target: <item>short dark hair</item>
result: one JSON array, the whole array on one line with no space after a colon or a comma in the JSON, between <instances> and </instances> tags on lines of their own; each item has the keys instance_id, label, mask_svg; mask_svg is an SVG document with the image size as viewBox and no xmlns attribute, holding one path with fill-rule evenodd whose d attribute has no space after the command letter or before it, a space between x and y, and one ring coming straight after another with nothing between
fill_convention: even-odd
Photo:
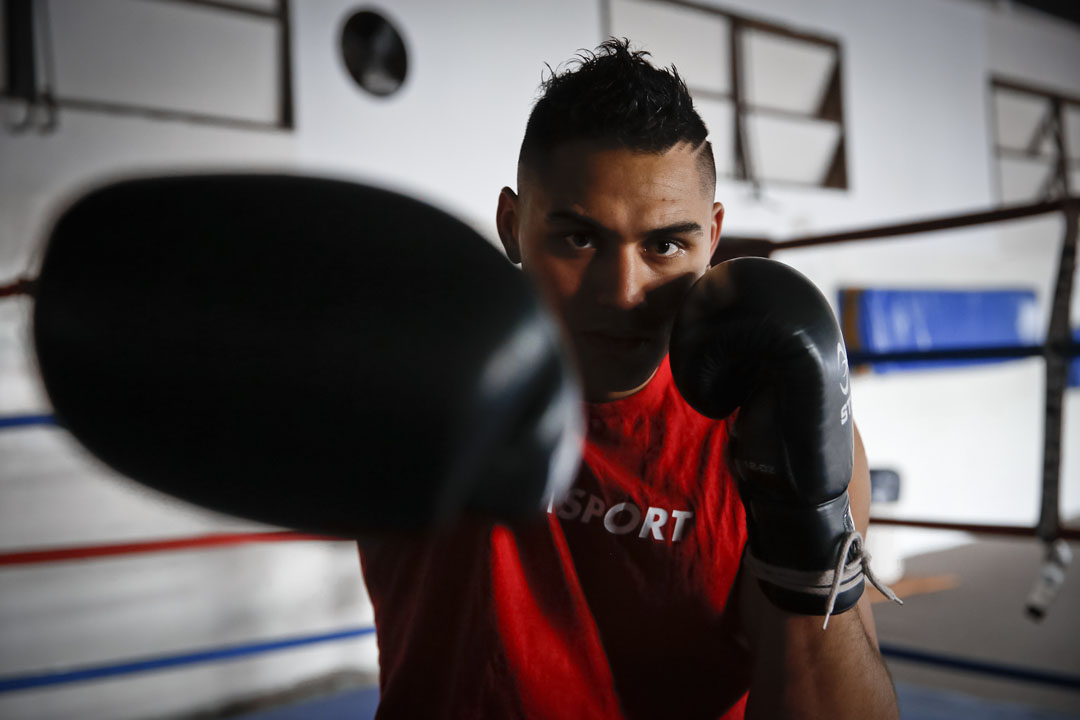
<instances>
[{"instance_id":1,"label":"short dark hair","mask_svg":"<svg viewBox=\"0 0 1080 720\"><path fill-rule=\"evenodd\" d=\"M559 144L580 139L648 153L663 153L682 141L699 150L699 168L704 189L714 188L716 179L715 164L705 124L695 109L687 87L674 66L659 69L650 63L649 52L631 49L628 39L611 38L592 52L583 50L559 71L551 69L541 85L542 94L534 106L528 121L519 156L519 179L524 168L537 169L545 156Z\"/></svg>"}]
</instances>

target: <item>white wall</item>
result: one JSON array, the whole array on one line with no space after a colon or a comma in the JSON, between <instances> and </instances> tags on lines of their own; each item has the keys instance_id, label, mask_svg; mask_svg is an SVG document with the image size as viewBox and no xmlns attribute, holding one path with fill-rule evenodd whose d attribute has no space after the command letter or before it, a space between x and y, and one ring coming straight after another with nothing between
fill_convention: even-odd
<instances>
[{"instance_id":1,"label":"white wall","mask_svg":"<svg viewBox=\"0 0 1080 720\"><path fill-rule=\"evenodd\" d=\"M550 3L399 0L379 8L404 31L411 71L403 92L384 100L365 95L351 83L337 55L337 38L351 1L294 2L293 46L297 125L295 132L256 132L66 111L55 135L0 133L0 281L33 268L39 241L60 204L85 186L117 174L211 167L289 168L365 180L410 192L454 212L492 239L495 199L501 185L513 184L518 143L546 60L554 65L601 40L599 3L566 0ZM1008 14L963 0L733 0L722 7L839 38L843 45L850 190L769 189L756 199L745 184L722 182L716 191L727 206L727 231L777 238L988 207L996 202L986 90L993 71L1080 94L1080 32L1029 14ZM0 570L0 676L334 629L370 622L352 548L345 544L249 547ZM1041 370L1038 360L972 370L857 378L854 405L874 465L899 468L905 485L897 515L1026 524L1034 521L1041 452ZM0 550L190 535L253 527L166 501L117 478L90 461L55 429L27 429L0 433ZM1004 228L786 253L778 257L810 274L831 297L839 286L1037 287L1044 310L1061 234L1060 222L1043 219ZM342 668L373 668L375 647L370 639L211 666L0 696L0 717L137 717L211 705ZM0 415L47 410L26 341L28 302L0 300ZM1074 392L1066 407L1065 511L1080 514L1080 412ZM958 540L907 531L891 538L901 552L915 552ZM161 75L149 44L138 78L152 86ZM193 55L216 52L195 35L189 49ZM229 77L205 79L228 96ZM52 1L53 16L64 13L65 0Z\"/></svg>"},{"instance_id":2,"label":"white wall","mask_svg":"<svg viewBox=\"0 0 1080 720\"><path fill-rule=\"evenodd\" d=\"M430 0L402 0L383 4L384 15L401 29L409 52L409 75L400 93L386 99L372 98L354 85L336 54L340 24L356 3L338 0L305 4L297 17L298 160L306 170L346 175L403 190L451 210L494 240L493 220L496 198L502 186L515 183L518 146L546 61L556 64L581 48L595 46L600 40L600 15L597 3L568 0L541 3L473 0L444 4Z\"/></svg>"}]
</instances>

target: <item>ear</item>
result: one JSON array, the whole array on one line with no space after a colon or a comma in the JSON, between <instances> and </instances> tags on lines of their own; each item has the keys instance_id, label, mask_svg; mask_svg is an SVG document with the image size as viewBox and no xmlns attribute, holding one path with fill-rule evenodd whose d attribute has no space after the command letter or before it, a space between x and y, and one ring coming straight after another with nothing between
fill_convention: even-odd
<instances>
[{"instance_id":1,"label":"ear","mask_svg":"<svg viewBox=\"0 0 1080 720\"><path fill-rule=\"evenodd\" d=\"M713 203L713 217L710 229L710 260L715 255L720 237L724 216L724 206L719 202Z\"/></svg>"},{"instance_id":2,"label":"ear","mask_svg":"<svg viewBox=\"0 0 1080 720\"><path fill-rule=\"evenodd\" d=\"M499 195L496 219L497 230L504 249L510 261L515 264L521 264L521 255L518 240L518 211L519 197L508 187L503 187Z\"/></svg>"}]
</instances>

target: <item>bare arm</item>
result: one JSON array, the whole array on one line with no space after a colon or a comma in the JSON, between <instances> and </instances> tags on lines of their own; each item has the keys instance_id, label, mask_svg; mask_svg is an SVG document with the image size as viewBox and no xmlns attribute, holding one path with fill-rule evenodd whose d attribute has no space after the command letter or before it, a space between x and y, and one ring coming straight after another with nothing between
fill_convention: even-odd
<instances>
[{"instance_id":1,"label":"bare arm","mask_svg":"<svg viewBox=\"0 0 1080 720\"><path fill-rule=\"evenodd\" d=\"M746 717L755 720L778 718L889 719L899 718L899 711L891 679L880 655L869 598L865 593L854 609L830 619L827 630L822 630L822 617L789 614L775 607L764 595L753 578L743 572L737 589L739 609L753 659L753 668ZM868 464L860 436L855 430L855 463L849 491L853 516L857 528L865 537L869 518L870 485Z\"/></svg>"}]
</instances>

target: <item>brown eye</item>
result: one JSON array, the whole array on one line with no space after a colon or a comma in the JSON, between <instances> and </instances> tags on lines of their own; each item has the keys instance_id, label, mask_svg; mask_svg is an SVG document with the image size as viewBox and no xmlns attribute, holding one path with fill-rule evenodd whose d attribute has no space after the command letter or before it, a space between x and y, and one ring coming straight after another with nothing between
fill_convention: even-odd
<instances>
[{"instance_id":1,"label":"brown eye","mask_svg":"<svg viewBox=\"0 0 1080 720\"><path fill-rule=\"evenodd\" d=\"M665 240L661 240L656 243L655 250L658 255L665 257L671 257L677 255L681 249L677 243Z\"/></svg>"},{"instance_id":2,"label":"brown eye","mask_svg":"<svg viewBox=\"0 0 1080 720\"><path fill-rule=\"evenodd\" d=\"M593 239L587 235L577 234L567 235L566 238L567 243L572 247L576 249L587 249L593 247Z\"/></svg>"}]
</instances>

